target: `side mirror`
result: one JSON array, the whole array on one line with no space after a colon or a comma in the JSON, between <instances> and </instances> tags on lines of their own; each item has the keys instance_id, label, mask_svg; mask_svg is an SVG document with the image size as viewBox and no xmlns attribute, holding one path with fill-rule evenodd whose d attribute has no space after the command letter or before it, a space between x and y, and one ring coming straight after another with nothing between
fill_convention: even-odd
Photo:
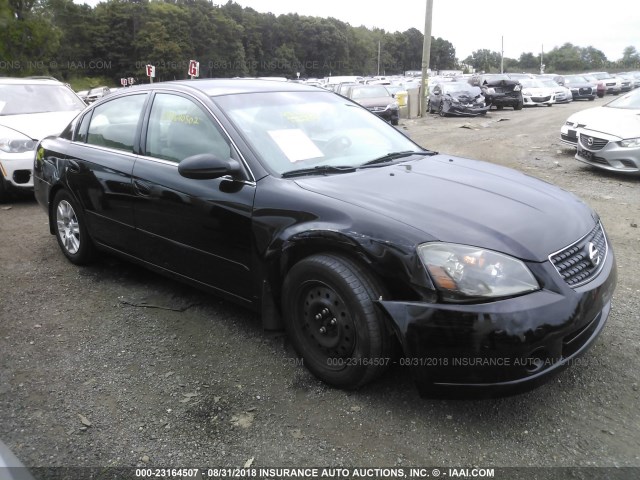
<instances>
[{"instance_id":1,"label":"side mirror","mask_svg":"<svg viewBox=\"0 0 640 480\"><path fill-rule=\"evenodd\" d=\"M227 175L232 175L241 171L239 162L231 158L223 160L211 154L199 154L183 159L178 166L178 171L181 176L192 179L215 179Z\"/></svg>"}]
</instances>

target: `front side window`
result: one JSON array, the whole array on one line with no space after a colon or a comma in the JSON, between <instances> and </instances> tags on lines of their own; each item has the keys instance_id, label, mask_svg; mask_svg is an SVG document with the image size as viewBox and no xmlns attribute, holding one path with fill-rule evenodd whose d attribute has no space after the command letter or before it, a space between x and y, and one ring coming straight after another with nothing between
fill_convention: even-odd
<instances>
[{"instance_id":1,"label":"front side window","mask_svg":"<svg viewBox=\"0 0 640 480\"><path fill-rule=\"evenodd\" d=\"M94 109L90 122L86 139L87 144L97 145L129 152L133 152L137 128L147 94L139 94L120 97L100 105Z\"/></svg>"},{"instance_id":2,"label":"front side window","mask_svg":"<svg viewBox=\"0 0 640 480\"><path fill-rule=\"evenodd\" d=\"M190 99L174 94L158 93L154 99L148 125L146 141L146 155L171 161L178 163L186 158L196 155L208 153L222 159L230 158L230 145L223 134L200 106Z\"/></svg>"}]
</instances>

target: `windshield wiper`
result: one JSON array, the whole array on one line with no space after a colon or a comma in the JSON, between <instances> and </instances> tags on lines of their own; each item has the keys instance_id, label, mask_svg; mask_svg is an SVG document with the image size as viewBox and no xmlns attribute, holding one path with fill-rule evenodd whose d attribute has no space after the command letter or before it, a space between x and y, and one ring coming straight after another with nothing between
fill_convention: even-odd
<instances>
[{"instance_id":1,"label":"windshield wiper","mask_svg":"<svg viewBox=\"0 0 640 480\"><path fill-rule=\"evenodd\" d=\"M401 151L399 152L392 152L380 157L364 163L359 168L367 167L392 162L399 159L415 155L428 156L436 155L438 152L430 151Z\"/></svg>"},{"instance_id":2,"label":"windshield wiper","mask_svg":"<svg viewBox=\"0 0 640 480\"><path fill-rule=\"evenodd\" d=\"M282 174L282 177L285 178L299 176L321 174L342 173L346 173L355 171L357 167L347 166L340 166L322 165L313 167L294 170L289 171Z\"/></svg>"}]
</instances>

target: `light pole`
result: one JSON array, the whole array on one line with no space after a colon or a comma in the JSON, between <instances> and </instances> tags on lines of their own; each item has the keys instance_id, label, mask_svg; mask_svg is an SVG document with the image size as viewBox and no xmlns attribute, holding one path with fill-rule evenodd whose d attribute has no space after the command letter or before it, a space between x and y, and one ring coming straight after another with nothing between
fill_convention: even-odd
<instances>
[{"instance_id":1,"label":"light pole","mask_svg":"<svg viewBox=\"0 0 640 480\"><path fill-rule=\"evenodd\" d=\"M422 82L420 92L420 116L424 118L426 111L426 104L429 93L428 82L428 69L430 61L431 35L433 4L433 0L426 0L426 7L425 23L422 62Z\"/></svg>"}]
</instances>

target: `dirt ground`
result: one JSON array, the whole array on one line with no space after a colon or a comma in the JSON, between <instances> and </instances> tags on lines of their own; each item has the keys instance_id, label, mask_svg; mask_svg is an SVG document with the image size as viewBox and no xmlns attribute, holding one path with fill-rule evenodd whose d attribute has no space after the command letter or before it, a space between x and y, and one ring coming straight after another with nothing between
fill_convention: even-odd
<instances>
[{"instance_id":1,"label":"dirt ground","mask_svg":"<svg viewBox=\"0 0 640 480\"><path fill-rule=\"evenodd\" d=\"M428 118L400 122L413 139L431 149L510 166L574 192L600 213L617 255L619 281L609 322L594 348L577 364L535 391L513 397L483 400L422 399L418 395L405 368L397 367L372 385L353 393L328 388L300 366L284 336L264 333L254 315L234 305L106 255L89 267L77 267L66 261L48 230L45 214L31 198L0 206L0 437L28 467L66 466L241 467L248 462L255 467L453 466L631 466L640 467L640 271L640 179L610 174L581 165L559 141L559 128L572 112L604 103L608 98L546 108L494 111L482 118Z\"/></svg>"}]
</instances>

